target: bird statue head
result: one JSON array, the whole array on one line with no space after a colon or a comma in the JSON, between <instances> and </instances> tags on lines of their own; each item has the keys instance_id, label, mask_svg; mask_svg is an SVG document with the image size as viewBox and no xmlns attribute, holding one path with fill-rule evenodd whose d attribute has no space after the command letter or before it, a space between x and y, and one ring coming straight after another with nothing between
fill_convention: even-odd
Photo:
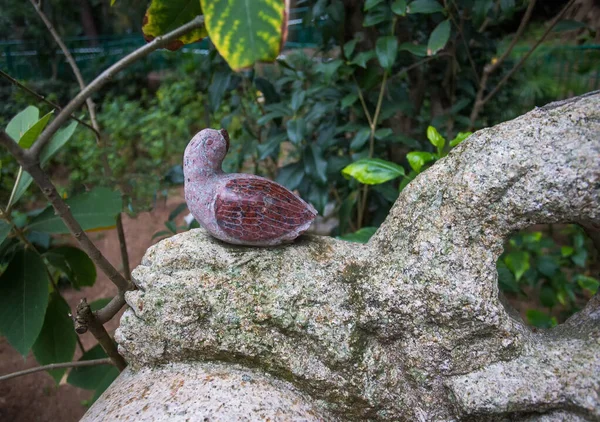
<instances>
[{"instance_id":1,"label":"bird statue head","mask_svg":"<svg viewBox=\"0 0 600 422\"><path fill-rule=\"evenodd\" d=\"M218 130L212 129L204 129L193 137L186 148L184 155L184 174L193 174L203 170L210 171L221 171L221 165L229 149L229 135L225 129Z\"/></svg>"}]
</instances>

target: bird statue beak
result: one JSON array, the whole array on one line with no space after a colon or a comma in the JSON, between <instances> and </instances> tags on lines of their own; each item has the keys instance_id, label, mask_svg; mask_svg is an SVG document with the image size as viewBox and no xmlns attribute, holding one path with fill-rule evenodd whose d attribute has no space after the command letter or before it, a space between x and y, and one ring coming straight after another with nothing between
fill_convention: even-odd
<instances>
[{"instance_id":1,"label":"bird statue beak","mask_svg":"<svg viewBox=\"0 0 600 422\"><path fill-rule=\"evenodd\" d=\"M222 128L220 131L221 136L222 135L226 142L226 151L228 152L230 145L230 141L228 133L225 129Z\"/></svg>"}]
</instances>

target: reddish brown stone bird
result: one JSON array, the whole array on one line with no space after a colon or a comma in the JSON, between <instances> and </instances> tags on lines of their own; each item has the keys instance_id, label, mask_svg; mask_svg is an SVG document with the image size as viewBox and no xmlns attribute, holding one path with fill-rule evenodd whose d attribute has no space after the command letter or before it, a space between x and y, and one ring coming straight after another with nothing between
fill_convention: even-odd
<instances>
[{"instance_id":1,"label":"reddish brown stone bird","mask_svg":"<svg viewBox=\"0 0 600 422\"><path fill-rule=\"evenodd\" d=\"M228 243L255 246L272 246L292 241L309 228L317 213L313 206L307 203L286 188L268 179L258 176L246 174L227 174L222 171L222 163L229 148L229 137L226 130L204 129L194 136L186 148L184 156L185 197L189 210L201 226L205 228L211 235Z\"/></svg>"}]
</instances>

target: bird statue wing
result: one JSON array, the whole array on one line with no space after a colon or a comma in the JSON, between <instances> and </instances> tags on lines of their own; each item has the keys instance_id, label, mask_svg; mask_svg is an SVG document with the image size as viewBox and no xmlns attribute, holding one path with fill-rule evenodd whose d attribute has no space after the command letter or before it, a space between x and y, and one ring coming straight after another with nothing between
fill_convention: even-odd
<instances>
[{"instance_id":1,"label":"bird statue wing","mask_svg":"<svg viewBox=\"0 0 600 422\"><path fill-rule=\"evenodd\" d=\"M215 200L215 215L217 224L227 235L240 240L253 242L270 240L279 238L295 231L314 219L316 212L313 207L282 186L267 179L259 178L239 178L229 180L218 193Z\"/></svg>"}]
</instances>

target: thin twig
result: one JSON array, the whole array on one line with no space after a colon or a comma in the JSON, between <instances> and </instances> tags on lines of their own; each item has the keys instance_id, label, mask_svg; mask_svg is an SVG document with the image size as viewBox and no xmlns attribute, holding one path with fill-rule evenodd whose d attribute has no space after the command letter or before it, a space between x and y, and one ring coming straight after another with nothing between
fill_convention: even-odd
<instances>
[{"instance_id":1,"label":"thin twig","mask_svg":"<svg viewBox=\"0 0 600 422\"><path fill-rule=\"evenodd\" d=\"M171 41L188 32L203 25L204 21L203 16L198 16L189 22L165 35L156 37L154 40L131 53L107 69L98 76L84 89L74 98L70 101L50 124L44 130L35 143L26 154L29 158L37 159L44 146L49 142L51 138L67 119L76 110L94 93L107 83L120 71L136 61L148 55L153 51L166 45Z\"/></svg>"},{"instance_id":2,"label":"thin twig","mask_svg":"<svg viewBox=\"0 0 600 422\"><path fill-rule=\"evenodd\" d=\"M492 98L506 82L523 64L531 55L542 42L543 42L554 27L566 12L573 4L576 0L570 0L569 2L559 13L552 21L544 33L541 37L536 43L520 60L503 78L489 94L484 98L483 102L484 104Z\"/></svg>"},{"instance_id":3,"label":"thin twig","mask_svg":"<svg viewBox=\"0 0 600 422\"><path fill-rule=\"evenodd\" d=\"M522 35L531 17L536 0L530 0L528 7L521 21L516 33L508 47L500 57L484 67L475 101L470 117L470 129L472 129L478 116L486 102L484 98L485 91L487 87L487 82L491 74L502 65L505 60L510 54Z\"/></svg>"},{"instance_id":4,"label":"thin twig","mask_svg":"<svg viewBox=\"0 0 600 422\"><path fill-rule=\"evenodd\" d=\"M449 11L449 15L452 22L456 27L463 42L464 46L466 50L468 60L473 71L477 84L480 84L478 73L468 45L463 32L462 27L462 17L461 20L461 26L457 23L452 13ZM458 11L458 7L453 0L452 3Z\"/></svg>"},{"instance_id":5,"label":"thin twig","mask_svg":"<svg viewBox=\"0 0 600 422\"><path fill-rule=\"evenodd\" d=\"M108 358L100 358L102 359L89 360L77 361L73 362L55 363L37 367L11 373L6 375L0 376L0 381L4 381L10 379L34 373L44 371L50 370L67 368L82 367L102 365L113 365L112 361Z\"/></svg>"},{"instance_id":6,"label":"thin twig","mask_svg":"<svg viewBox=\"0 0 600 422\"><path fill-rule=\"evenodd\" d=\"M99 323L104 324L115 316L121 309L125 305L125 301L124 292L119 292L108 304L101 309L94 312L95 317Z\"/></svg>"},{"instance_id":7,"label":"thin twig","mask_svg":"<svg viewBox=\"0 0 600 422\"><path fill-rule=\"evenodd\" d=\"M122 212L117 217L117 230L119 241L123 270L126 279L131 280L130 273L130 269L129 258L127 249L127 245L122 220Z\"/></svg>"},{"instance_id":8,"label":"thin twig","mask_svg":"<svg viewBox=\"0 0 600 422\"><path fill-rule=\"evenodd\" d=\"M79 223L73 216L69 208L57 191L55 187L46 174L41 168L39 164L27 155L25 150L21 148L2 130L0 133L0 144L7 148L23 168L24 170L28 172L46 197L55 209L56 213L63 221L71 233L78 241L82 249L87 253L90 258L108 277L120 290L130 290L130 284L101 253L99 249L94 245L84 231Z\"/></svg>"},{"instance_id":9,"label":"thin twig","mask_svg":"<svg viewBox=\"0 0 600 422\"><path fill-rule=\"evenodd\" d=\"M353 79L355 83L358 93L359 98L366 118L370 127L372 126L372 121L371 116L366 105L366 103L361 89L359 84L354 75L353 74Z\"/></svg>"},{"instance_id":10,"label":"thin twig","mask_svg":"<svg viewBox=\"0 0 600 422\"><path fill-rule=\"evenodd\" d=\"M44 102L59 111L62 111L62 107L51 101L47 99L42 95L39 94L31 89L0 69L0 75L9 81L14 85L19 88L28 93L39 100ZM72 115L68 117L74 120L86 127L95 133L98 134L94 128L89 124L83 121Z\"/></svg>"},{"instance_id":11,"label":"thin twig","mask_svg":"<svg viewBox=\"0 0 600 422\"><path fill-rule=\"evenodd\" d=\"M127 365L123 357L119 354L115 343L102 324L98 321L86 300L87 299L82 299L78 305L76 314L74 319L76 332L81 333L89 330L93 335L117 368L122 371Z\"/></svg>"}]
</instances>

